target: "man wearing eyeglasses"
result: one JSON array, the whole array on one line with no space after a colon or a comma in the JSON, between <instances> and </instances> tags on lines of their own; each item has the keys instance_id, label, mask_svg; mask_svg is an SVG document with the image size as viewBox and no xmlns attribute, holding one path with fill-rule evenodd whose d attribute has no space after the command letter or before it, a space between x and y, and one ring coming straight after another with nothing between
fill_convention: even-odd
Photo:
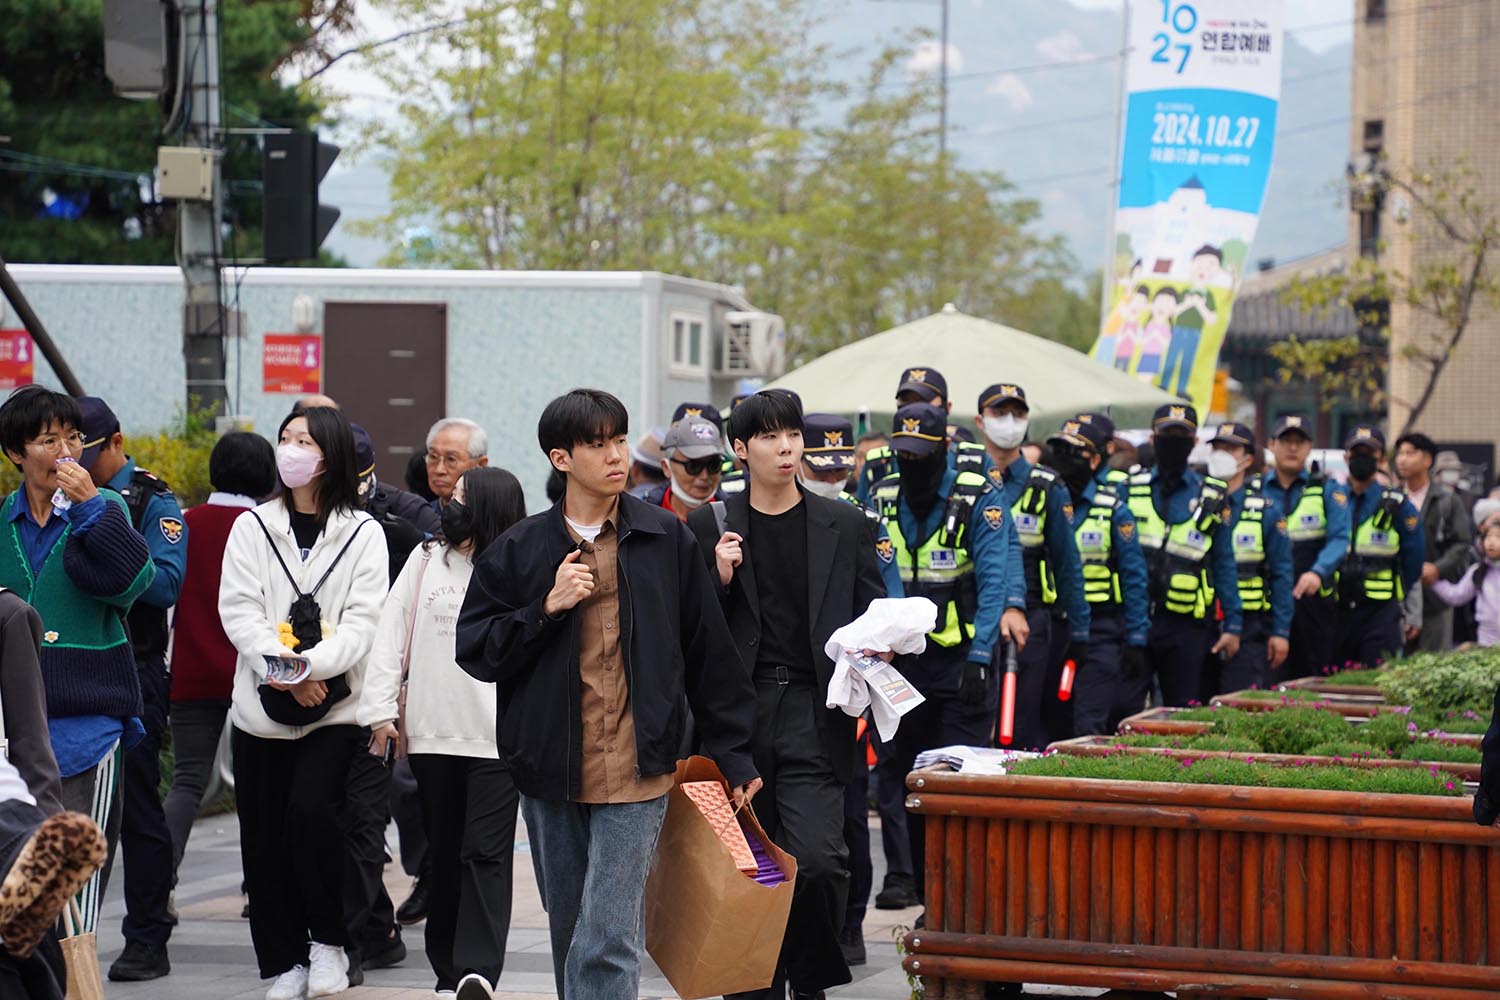
<instances>
[{"instance_id":1,"label":"man wearing eyeglasses","mask_svg":"<svg viewBox=\"0 0 1500 1000\"><path fill-rule=\"evenodd\" d=\"M704 417L688 415L671 425L663 442L662 470L667 476L667 483L651 487L640 494L640 499L671 511L684 522L690 513L717 497L721 481L724 450L722 434L712 421Z\"/></svg>"},{"instance_id":2,"label":"man wearing eyeglasses","mask_svg":"<svg viewBox=\"0 0 1500 1000\"><path fill-rule=\"evenodd\" d=\"M485 430L475 421L463 418L444 418L434 424L427 435L426 467L429 486L437 498L433 505L438 510L447 503L459 478L472 467L488 465L488 440Z\"/></svg>"}]
</instances>

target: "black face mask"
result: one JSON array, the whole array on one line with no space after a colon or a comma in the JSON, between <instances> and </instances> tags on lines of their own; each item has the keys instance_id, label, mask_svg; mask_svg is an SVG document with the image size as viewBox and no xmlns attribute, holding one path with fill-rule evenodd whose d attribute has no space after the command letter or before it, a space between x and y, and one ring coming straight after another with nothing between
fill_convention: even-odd
<instances>
[{"instance_id":1,"label":"black face mask","mask_svg":"<svg viewBox=\"0 0 1500 1000\"><path fill-rule=\"evenodd\" d=\"M947 468L946 452L936 448L933 453L920 459L905 459L897 457L903 495L914 511L930 511Z\"/></svg>"},{"instance_id":2,"label":"black face mask","mask_svg":"<svg viewBox=\"0 0 1500 1000\"><path fill-rule=\"evenodd\" d=\"M1052 465L1076 499L1082 492L1092 477L1093 471L1088 458L1080 454L1055 450L1052 456Z\"/></svg>"},{"instance_id":3,"label":"black face mask","mask_svg":"<svg viewBox=\"0 0 1500 1000\"><path fill-rule=\"evenodd\" d=\"M1171 437L1159 436L1154 439L1156 463L1164 477L1180 479L1186 471L1189 457L1195 443L1193 437Z\"/></svg>"},{"instance_id":4,"label":"black face mask","mask_svg":"<svg viewBox=\"0 0 1500 1000\"><path fill-rule=\"evenodd\" d=\"M472 511L463 503L451 500L441 509L441 530L446 541L453 545L461 545L469 540L473 533L473 522Z\"/></svg>"},{"instance_id":5,"label":"black face mask","mask_svg":"<svg viewBox=\"0 0 1500 1000\"><path fill-rule=\"evenodd\" d=\"M1377 470L1377 465L1375 457L1369 454L1355 454L1348 459L1348 470L1350 478L1363 482L1373 478Z\"/></svg>"}]
</instances>

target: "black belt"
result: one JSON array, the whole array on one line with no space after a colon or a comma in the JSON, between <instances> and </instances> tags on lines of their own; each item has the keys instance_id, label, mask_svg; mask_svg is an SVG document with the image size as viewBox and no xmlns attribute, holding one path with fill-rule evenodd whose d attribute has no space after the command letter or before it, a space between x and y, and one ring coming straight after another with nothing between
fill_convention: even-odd
<instances>
[{"instance_id":1,"label":"black belt","mask_svg":"<svg viewBox=\"0 0 1500 1000\"><path fill-rule=\"evenodd\" d=\"M794 684L811 685L816 679L786 666L767 666L757 665L753 673L753 681L758 684L768 684L785 685Z\"/></svg>"}]
</instances>

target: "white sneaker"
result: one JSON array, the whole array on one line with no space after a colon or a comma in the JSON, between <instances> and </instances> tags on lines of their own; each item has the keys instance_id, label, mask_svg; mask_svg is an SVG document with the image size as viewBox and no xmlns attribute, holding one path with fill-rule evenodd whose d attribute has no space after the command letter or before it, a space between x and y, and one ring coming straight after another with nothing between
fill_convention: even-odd
<instances>
[{"instance_id":1,"label":"white sneaker","mask_svg":"<svg viewBox=\"0 0 1500 1000\"><path fill-rule=\"evenodd\" d=\"M314 942L310 946L310 968L307 981L307 998L315 998L336 994L349 988L348 972L349 968L348 956L342 947Z\"/></svg>"},{"instance_id":2,"label":"white sneaker","mask_svg":"<svg viewBox=\"0 0 1500 1000\"><path fill-rule=\"evenodd\" d=\"M278 976L266 995L266 1000L303 1000L307 995L309 972L306 966L298 965Z\"/></svg>"},{"instance_id":3,"label":"white sneaker","mask_svg":"<svg viewBox=\"0 0 1500 1000\"><path fill-rule=\"evenodd\" d=\"M449 1000L456 997L456 991L452 990L435 990L433 996L435 1000Z\"/></svg>"},{"instance_id":4,"label":"white sneaker","mask_svg":"<svg viewBox=\"0 0 1500 1000\"><path fill-rule=\"evenodd\" d=\"M469 973L460 980L456 992L456 1000L493 1000L494 994L490 984L483 975L476 973Z\"/></svg>"}]
</instances>

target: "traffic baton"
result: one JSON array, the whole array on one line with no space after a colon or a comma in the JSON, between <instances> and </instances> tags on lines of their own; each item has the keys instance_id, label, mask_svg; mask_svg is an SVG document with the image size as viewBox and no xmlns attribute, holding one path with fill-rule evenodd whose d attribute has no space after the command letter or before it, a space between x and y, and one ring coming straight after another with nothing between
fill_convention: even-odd
<instances>
[{"instance_id":1,"label":"traffic baton","mask_svg":"<svg viewBox=\"0 0 1500 1000\"><path fill-rule=\"evenodd\" d=\"M999 727L999 741L1001 745L1008 746L1013 743L1017 686L1019 669L1018 654L1015 642L1006 644L1006 664L1002 682L1002 690L1001 713Z\"/></svg>"},{"instance_id":2,"label":"traffic baton","mask_svg":"<svg viewBox=\"0 0 1500 1000\"><path fill-rule=\"evenodd\" d=\"M1061 674L1057 694L1059 701L1065 702L1070 700L1077 669L1077 665L1074 659L1070 658L1065 660L1061 670Z\"/></svg>"}]
</instances>

